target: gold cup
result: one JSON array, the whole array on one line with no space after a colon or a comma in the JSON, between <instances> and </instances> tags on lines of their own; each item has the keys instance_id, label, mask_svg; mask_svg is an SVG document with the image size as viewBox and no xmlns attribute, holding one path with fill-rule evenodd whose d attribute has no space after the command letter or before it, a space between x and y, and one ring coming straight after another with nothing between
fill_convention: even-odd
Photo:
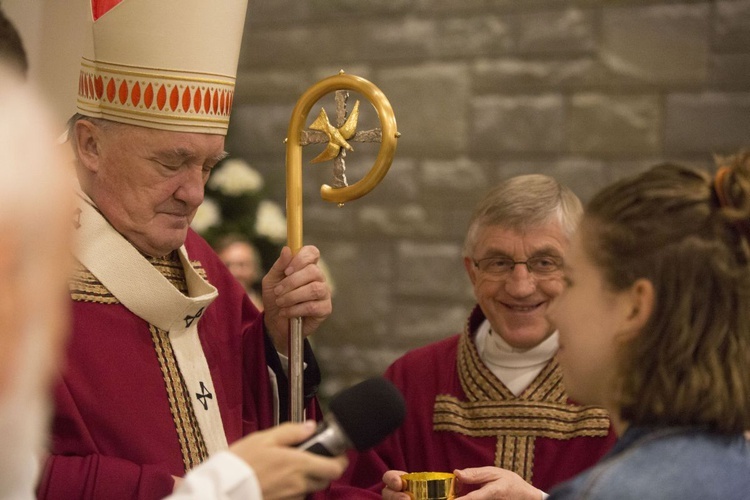
<instances>
[{"instance_id":1,"label":"gold cup","mask_svg":"<svg viewBox=\"0 0 750 500\"><path fill-rule=\"evenodd\" d=\"M429 472L420 472L418 473L410 473L402 475L401 478L404 484L404 492L408 494L413 500L453 500L455 497L455 475L451 473Z\"/></svg>"}]
</instances>

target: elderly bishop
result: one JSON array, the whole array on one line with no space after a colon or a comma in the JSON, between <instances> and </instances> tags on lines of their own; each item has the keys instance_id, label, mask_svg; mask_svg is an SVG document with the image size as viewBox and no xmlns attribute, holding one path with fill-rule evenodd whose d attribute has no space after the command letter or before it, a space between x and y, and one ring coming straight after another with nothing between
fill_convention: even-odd
<instances>
[{"instance_id":1,"label":"elderly bishop","mask_svg":"<svg viewBox=\"0 0 750 500\"><path fill-rule=\"evenodd\" d=\"M319 269L317 248L305 247L294 256L286 248L263 281L264 313L260 313L206 242L190 229L190 222L203 198L203 189L213 166L225 156L224 141L233 101L235 77L248 0L92 0L91 7L91 51L82 58L76 114L68 128L80 186L78 210L75 219L78 269L71 284L73 327L66 367L57 386L51 448L38 491L39 498L164 498L185 473L248 433L274 426L285 413L285 359L289 317L305 316L305 335L312 333L331 312L330 292ZM319 377L314 359L307 348L306 365L307 418L316 418L319 410L313 396Z\"/></svg>"}]
</instances>

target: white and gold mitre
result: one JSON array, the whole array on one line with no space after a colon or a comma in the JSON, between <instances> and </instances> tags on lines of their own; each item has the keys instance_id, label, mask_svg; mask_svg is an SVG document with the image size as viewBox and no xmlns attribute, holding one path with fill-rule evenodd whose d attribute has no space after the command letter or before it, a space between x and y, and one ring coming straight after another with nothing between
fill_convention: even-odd
<instances>
[{"instance_id":1,"label":"white and gold mitre","mask_svg":"<svg viewBox=\"0 0 750 500\"><path fill-rule=\"evenodd\" d=\"M91 0L91 39L87 53L82 57L77 104L78 112L83 115L152 128L183 132L193 132L226 135L234 96L236 73L248 0Z\"/></svg>"}]
</instances>

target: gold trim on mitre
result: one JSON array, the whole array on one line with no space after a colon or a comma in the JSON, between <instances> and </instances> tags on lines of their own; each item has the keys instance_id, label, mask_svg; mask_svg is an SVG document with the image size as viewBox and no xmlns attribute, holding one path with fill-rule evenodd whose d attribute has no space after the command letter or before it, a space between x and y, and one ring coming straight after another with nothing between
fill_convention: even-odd
<instances>
[{"instance_id":1,"label":"gold trim on mitre","mask_svg":"<svg viewBox=\"0 0 750 500\"><path fill-rule=\"evenodd\" d=\"M164 130L226 135L233 103L237 67L247 4L247 0L124 0L93 22L90 52L82 57L78 89L77 109L82 115Z\"/></svg>"}]
</instances>

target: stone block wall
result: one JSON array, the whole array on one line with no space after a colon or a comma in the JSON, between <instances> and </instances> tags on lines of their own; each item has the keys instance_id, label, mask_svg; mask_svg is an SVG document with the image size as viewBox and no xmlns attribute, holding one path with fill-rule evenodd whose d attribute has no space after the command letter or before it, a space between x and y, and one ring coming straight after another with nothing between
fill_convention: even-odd
<instances>
[{"instance_id":1,"label":"stone block wall","mask_svg":"<svg viewBox=\"0 0 750 500\"><path fill-rule=\"evenodd\" d=\"M371 194L339 208L320 199L319 186L331 182L330 166L304 164L304 240L319 247L335 284L334 313L315 336L315 346L324 371L323 396L380 372L402 352L460 331L473 302L460 253L469 212L489 187L504 178L523 173L546 173L569 185L584 201L608 182L668 159L710 169L712 156L750 146L750 0L688 1L612 0L251 0L241 56L234 113L226 148L234 155L245 158L264 175L273 199L285 204L284 143L289 119L297 98L313 83L342 69L370 80L387 95L395 111L401 137L391 171ZM357 144L347 160L349 182L357 181L371 165L378 147ZM376 125L370 106L362 106L361 128ZM308 125L324 103L333 115L329 99L313 107ZM304 159L316 156L322 146L309 146Z\"/></svg>"}]
</instances>

